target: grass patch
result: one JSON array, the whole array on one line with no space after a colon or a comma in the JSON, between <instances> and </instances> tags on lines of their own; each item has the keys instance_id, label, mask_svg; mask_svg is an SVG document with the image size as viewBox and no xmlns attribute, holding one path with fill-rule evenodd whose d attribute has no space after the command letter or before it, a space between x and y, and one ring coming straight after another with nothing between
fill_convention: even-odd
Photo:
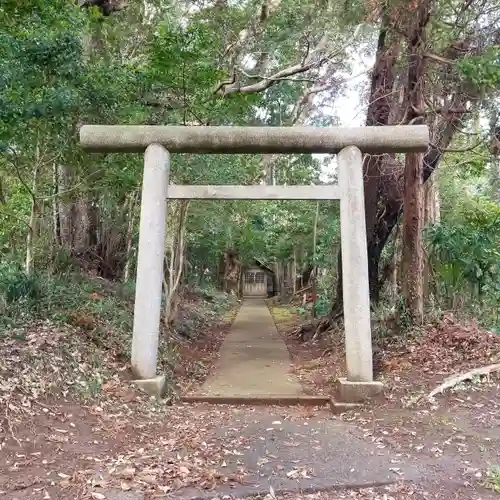
<instances>
[{"instance_id":1,"label":"grass patch","mask_svg":"<svg viewBox=\"0 0 500 500\"><path fill-rule=\"evenodd\" d=\"M270 309L272 315L276 323L282 324L283 323L293 323L297 322L300 318L297 308L292 306L285 306L281 305L279 306L271 306Z\"/></svg>"},{"instance_id":2,"label":"grass patch","mask_svg":"<svg viewBox=\"0 0 500 500\"><path fill-rule=\"evenodd\" d=\"M228 309L223 313L221 321L225 323L232 323L234 320L236 316L237 312L237 310L232 309Z\"/></svg>"},{"instance_id":3,"label":"grass patch","mask_svg":"<svg viewBox=\"0 0 500 500\"><path fill-rule=\"evenodd\" d=\"M490 468L487 473L487 486L497 493L500 494L500 467L496 466Z\"/></svg>"}]
</instances>

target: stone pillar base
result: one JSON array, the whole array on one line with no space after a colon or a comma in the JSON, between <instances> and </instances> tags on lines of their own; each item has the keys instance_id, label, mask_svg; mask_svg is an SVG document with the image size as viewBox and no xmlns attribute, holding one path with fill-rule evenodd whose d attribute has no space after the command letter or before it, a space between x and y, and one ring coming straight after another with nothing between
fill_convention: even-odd
<instances>
[{"instance_id":1,"label":"stone pillar base","mask_svg":"<svg viewBox=\"0 0 500 500\"><path fill-rule=\"evenodd\" d=\"M153 396L161 397L165 396L167 389L166 377L163 375L148 379L138 379L133 381L132 383L148 395Z\"/></svg>"},{"instance_id":2,"label":"stone pillar base","mask_svg":"<svg viewBox=\"0 0 500 500\"><path fill-rule=\"evenodd\" d=\"M383 391L383 385L381 381L359 382L348 381L346 378L340 378L337 382L337 395L336 399L340 402L347 403L359 403L379 394Z\"/></svg>"}]
</instances>

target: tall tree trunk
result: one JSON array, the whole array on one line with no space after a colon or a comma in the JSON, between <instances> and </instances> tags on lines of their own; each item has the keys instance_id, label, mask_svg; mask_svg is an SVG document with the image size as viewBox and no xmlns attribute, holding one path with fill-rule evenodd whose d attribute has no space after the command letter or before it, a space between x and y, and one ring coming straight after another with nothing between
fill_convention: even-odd
<instances>
[{"instance_id":1,"label":"tall tree trunk","mask_svg":"<svg viewBox=\"0 0 500 500\"><path fill-rule=\"evenodd\" d=\"M379 297L379 264L382 251L402 212L403 206L402 177L404 170L396 159L387 154L380 156L366 156L365 161L365 197L370 290L371 301L377 301ZM400 106L400 102L408 103L409 87L405 81L401 81L399 94L403 93L403 98L393 99L392 104L389 96L394 95L394 68L401 41L390 30L391 23L388 16L383 18L383 24L380 33L375 66L372 76L372 87L366 125L391 124L393 120L400 124L407 123L417 123L419 118L412 121L410 111L417 117L425 117L423 109L409 109L405 106ZM437 115L431 115L431 142L423 160L423 183L437 167L445 151L448 147L468 108L465 103L480 100L480 93L465 82L456 86L456 93L439 96L444 103ZM456 60L471 43L467 38L450 45L445 52L447 59ZM424 4L418 5L417 30L423 31L429 18L424 11L429 8L430 0ZM329 316L330 320L336 319L341 313L342 309L341 293L342 287L341 280L337 287L337 296ZM410 45L415 31L415 27L409 33L407 40ZM398 107L398 111L389 109L391 105ZM432 61L438 65L443 63Z\"/></svg>"},{"instance_id":2,"label":"tall tree trunk","mask_svg":"<svg viewBox=\"0 0 500 500\"><path fill-rule=\"evenodd\" d=\"M38 215L38 203L37 196L38 180L40 165L40 147L37 142L36 149L36 155L33 168L31 193L31 206L26 243L26 247L25 270L26 274L30 275L33 273L34 253L34 241L36 233L36 227Z\"/></svg>"},{"instance_id":3,"label":"tall tree trunk","mask_svg":"<svg viewBox=\"0 0 500 500\"><path fill-rule=\"evenodd\" d=\"M371 88L366 122L366 126L384 126L399 118L392 111L395 98L395 84L397 75L395 65L401 49L401 43L400 36L393 31L391 17L387 7L382 16L382 24L378 41L376 59L371 81ZM379 298L379 266L382 249L385 242L381 241L375 230L378 220L378 213L373 207L379 208L380 191L383 186L383 166L385 162L394 160L395 155L367 155L364 160L364 176L365 206L370 208L365 211L368 253L370 296L372 301L377 302ZM343 290L340 283L339 290Z\"/></svg>"},{"instance_id":4,"label":"tall tree trunk","mask_svg":"<svg viewBox=\"0 0 500 500\"><path fill-rule=\"evenodd\" d=\"M499 121L500 113L498 109L495 109L492 113L490 120L490 153L491 157L490 164L490 182L492 197L495 202L500 203L500 125Z\"/></svg>"},{"instance_id":5,"label":"tall tree trunk","mask_svg":"<svg viewBox=\"0 0 500 500\"><path fill-rule=\"evenodd\" d=\"M132 194L128 198L128 218L126 240L126 259L123 276L123 281L126 282L130 279L130 272L132 264L133 254L133 236L135 217L135 209L137 201L139 194L138 190Z\"/></svg>"},{"instance_id":6,"label":"tall tree trunk","mask_svg":"<svg viewBox=\"0 0 500 500\"><path fill-rule=\"evenodd\" d=\"M276 159L276 155L264 154L266 155L262 155L262 161L264 181L266 185L276 185L275 168Z\"/></svg>"},{"instance_id":7,"label":"tall tree trunk","mask_svg":"<svg viewBox=\"0 0 500 500\"><path fill-rule=\"evenodd\" d=\"M91 189L86 190L88 183L79 178L78 170L67 165L60 165L54 176L57 183L58 201L59 209L58 216L60 228L60 241L62 246L72 253L85 253L90 249L97 254L99 239L98 231L99 211L99 204ZM85 35L83 41L84 60L91 61L93 57L104 58L108 57L103 41L103 28L100 22L93 21L90 29ZM78 185L83 186L79 191L74 187ZM74 123L74 128L80 117L76 117Z\"/></svg>"},{"instance_id":8,"label":"tall tree trunk","mask_svg":"<svg viewBox=\"0 0 500 500\"><path fill-rule=\"evenodd\" d=\"M408 313L414 322L418 324L423 323L423 243L422 239L423 201L423 153L407 153L404 171L404 180L403 243L402 270L404 278L402 284L402 292ZM411 124L418 120L422 120L421 115L424 108L424 94L423 89L425 73L425 64L423 54L425 49L426 29L430 13L430 0L420 0L415 16L410 21L412 27L408 39L408 80L407 87L408 97L407 118Z\"/></svg>"},{"instance_id":9,"label":"tall tree trunk","mask_svg":"<svg viewBox=\"0 0 500 500\"><path fill-rule=\"evenodd\" d=\"M69 250L73 249L73 235L75 223L74 220L74 205L70 200L70 194L68 193L72 184L72 177L70 169L65 165L60 165L58 168L57 180L58 184L57 190L59 198L58 206L60 211L58 216L60 229L60 239L62 246Z\"/></svg>"},{"instance_id":10,"label":"tall tree trunk","mask_svg":"<svg viewBox=\"0 0 500 500\"><path fill-rule=\"evenodd\" d=\"M241 283L242 267L240 262L238 259L238 255L236 251L229 247L226 251L224 274L224 290L228 293L233 293L237 296L241 295L240 294L240 287Z\"/></svg>"},{"instance_id":11,"label":"tall tree trunk","mask_svg":"<svg viewBox=\"0 0 500 500\"><path fill-rule=\"evenodd\" d=\"M99 202L93 198L91 193L75 191L75 184L78 184L77 177L72 168L65 165L59 165L57 176L58 203L59 215L58 215L61 246L71 253L82 254L90 250L94 253L102 252L105 248L107 242L103 242L99 235ZM106 255L100 255L106 261Z\"/></svg>"},{"instance_id":12,"label":"tall tree trunk","mask_svg":"<svg viewBox=\"0 0 500 500\"><path fill-rule=\"evenodd\" d=\"M406 155L405 172L405 196L403 216L403 223L402 284L402 293L408 313L414 322L419 324L423 323L423 257L422 234L422 203L423 199L422 180L422 154L412 153Z\"/></svg>"},{"instance_id":13,"label":"tall tree trunk","mask_svg":"<svg viewBox=\"0 0 500 500\"><path fill-rule=\"evenodd\" d=\"M172 226L172 237L170 243L170 258L169 265L168 282L164 282L166 296L164 318L166 325L171 325L174 321L177 310L179 299L178 290L184 268L185 248L185 233L189 204L189 200L180 200L179 205L178 214ZM174 210L170 213L173 215Z\"/></svg>"},{"instance_id":14,"label":"tall tree trunk","mask_svg":"<svg viewBox=\"0 0 500 500\"><path fill-rule=\"evenodd\" d=\"M315 318L316 316L316 310L317 280L318 269L317 262L317 254L316 250L317 242L317 234L319 214L319 200L316 204L316 209L313 230L313 260L312 293L313 302L312 307L312 317Z\"/></svg>"},{"instance_id":15,"label":"tall tree trunk","mask_svg":"<svg viewBox=\"0 0 500 500\"><path fill-rule=\"evenodd\" d=\"M0 177L0 204L5 204L7 203L7 199L5 194L4 185L2 177Z\"/></svg>"},{"instance_id":16,"label":"tall tree trunk","mask_svg":"<svg viewBox=\"0 0 500 500\"><path fill-rule=\"evenodd\" d=\"M424 231L430 226L434 224L440 220L440 210L439 187L436 177L432 176L424 185L424 203L423 226ZM431 295L432 283L432 267L430 262L428 253L424 250L423 276L424 282L423 286L424 288L424 299L428 299Z\"/></svg>"},{"instance_id":17,"label":"tall tree trunk","mask_svg":"<svg viewBox=\"0 0 500 500\"><path fill-rule=\"evenodd\" d=\"M384 126L390 123L391 118L396 118L391 114L392 104L394 100L394 86L396 77L395 66L400 50L400 37L391 29L392 23L387 7L382 16L382 24L378 39L375 64L372 73L370 94L366 122L366 126ZM378 210L380 209L380 191L384 185L383 172L383 164L388 160L393 160L395 155L366 155L363 162L365 206L366 206L365 215L367 235L368 266L370 293L371 300L375 302L379 300L379 264L381 254L385 241L377 231L377 225L379 218ZM341 250L339 249L337 261L337 273L336 296L329 315L329 321L337 319L342 313L343 308L342 287L342 261Z\"/></svg>"},{"instance_id":18,"label":"tall tree trunk","mask_svg":"<svg viewBox=\"0 0 500 500\"><path fill-rule=\"evenodd\" d=\"M52 168L53 195L52 200L52 207L53 229L53 235L54 247L61 247L61 230L60 217L59 194L59 190L58 169L57 165L54 161Z\"/></svg>"},{"instance_id":19,"label":"tall tree trunk","mask_svg":"<svg viewBox=\"0 0 500 500\"><path fill-rule=\"evenodd\" d=\"M440 196L438 179L434 176L431 176L424 185L424 207L423 209L424 229L440 220Z\"/></svg>"},{"instance_id":20,"label":"tall tree trunk","mask_svg":"<svg viewBox=\"0 0 500 500\"><path fill-rule=\"evenodd\" d=\"M293 252L292 273L292 277L293 283L292 287L293 291L293 294L295 294L297 290L297 251L295 247L294 246Z\"/></svg>"}]
</instances>

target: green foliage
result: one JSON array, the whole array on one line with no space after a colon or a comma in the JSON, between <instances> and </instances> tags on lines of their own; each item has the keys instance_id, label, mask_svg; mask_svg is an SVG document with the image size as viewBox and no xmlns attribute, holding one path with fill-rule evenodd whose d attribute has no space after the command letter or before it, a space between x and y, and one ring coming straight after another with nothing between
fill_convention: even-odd
<instances>
[{"instance_id":1,"label":"green foliage","mask_svg":"<svg viewBox=\"0 0 500 500\"><path fill-rule=\"evenodd\" d=\"M0 204L0 254L11 257L15 256L15 252L19 249L15 243L25 239L27 223L28 219L26 215L29 211L30 205L30 197L23 185L14 184L11 189L9 203L5 204Z\"/></svg>"},{"instance_id":2,"label":"green foliage","mask_svg":"<svg viewBox=\"0 0 500 500\"><path fill-rule=\"evenodd\" d=\"M430 252L441 281L445 287L455 288L461 285L466 284L470 286L472 293L483 294L485 285L490 281L495 281L499 276L498 264L500 257L500 253L497 247L497 232L500 227L498 222L480 230L470 225L451 227L441 224L429 228L428 233Z\"/></svg>"},{"instance_id":3,"label":"green foliage","mask_svg":"<svg viewBox=\"0 0 500 500\"><path fill-rule=\"evenodd\" d=\"M296 310L296 312L300 317L302 321L305 321L307 318L309 314L308 310L306 308L302 307L298 307Z\"/></svg>"},{"instance_id":4,"label":"green foliage","mask_svg":"<svg viewBox=\"0 0 500 500\"><path fill-rule=\"evenodd\" d=\"M76 314L99 318L102 323L110 325L121 331L131 331L132 325L132 315L126 300L120 299L121 293L110 293L104 289L100 283L88 280L76 273L57 276L45 275L33 275L27 276L21 269L8 265L0 267L0 293L4 299L5 309L3 313L1 322L3 326L15 324L19 326L34 319L45 318L66 323ZM99 299L92 298L97 292Z\"/></svg>"},{"instance_id":5,"label":"green foliage","mask_svg":"<svg viewBox=\"0 0 500 500\"><path fill-rule=\"evenodd\" d=\"M496 493L500 494L500 467L496 466L494 466L489 468L487 472L487 480L486 485L490 488Z\"/></svg>"},{"instance_id":6,"label":"green foliage","mask_svg":"<svg viewBox=\"0 0 500 500\"><path fill-rule=\"evenodd\" d=\"M26 275L19 267L12 263L5 263L0 265L0 303L3 302L7 305L17 302L21 302L24 306L27 302L31 303L39 297L40 291L39 281L36 277Z\"/></svg>"},{"instance_id":7,"label":"green foliage","mask_svg":"<svg viewBox=\"0 0 500 500\"><path fill-rule=\"evenodd\" d=\"M500 205L482 196L480 197L475 197L469 200L460 208L459 213L467 225L470 225L473 229L489 235L493 240L498 242L500 236L500 232L494 233L500 228Z\"/></svg>"},{"instance_id":8,"label":"green foliage","mask_svg":"<svg viewBox=\"0 0 500 500\"><path fill-rule=\"evenodd\" d=\"M10 6L15 10L9 12L4 6L0 12L0 22L5 28L0 35L0 139L5 144L11 141L15 134L34 126L34 121L48 119L64 123L66 115L74 110L78 99L78 91L75 83L82 74L82 40L79 34L83 27L83 19L78 9L68 9L66 1L60 0L47 4L36 2L23 2L23 6ZM27 4L32 4L32 10L25 10Z\"/></svg>"},{"instance_id":9,"label":"green foliage","mask_svg":"<svg viewBox=\"0 0 500 500\"><path fill-rule=\"evenodd\" d=\"M479 56L467 56L457 62L457 67L460 73L464 75L479 89L485 90L496 89L500 87L500 45L491 45L486 49L484 53Z\"/></svg>"},{"instance_id":10,"label":"green foliage","mask_svg":"<svg viewBox=\"0 0 500 500\"><path fill-rule=\"evenodd\" d=\"M88 301L89 288L72 275L78 268L74 254L92 255L103 269L110 260L124 261L130 242L132 262L137 248L139 204L136 196L142 177L142 155L86 154L77 145L78 127L83 123L209 125L293 125L307 89L325 86L330 89L314 95L314 105L305 119L307 124L332 125L339 118L323 108L334 109L336 94L342 86L342 71L357 70L354 54L372 55L377 28L365 26L367 4L283 0L264 22L256 14L262 4L254 2L207 3L188 9L173 2L129 2L124 12L104 18L96 9L80 9L76 2L65 0L3 0L0 7L0 191L0 254L4 260L23 263L33 197L36 202L34 239L35 267L60 275L81 290L70 292L61 277L26 277L17 265L1 270L3 300L9 304L6 319L21 318L23 311L34 316L45 314L65 321L71 309L94 315L122 330L130 330L130 316L115 299ZM214 202L194 201L189 206L185 237L188 280L214 284L219 258L229 246L237 250L243 264L257 257L270 265L296 259L299 272L312 265L321 269L315 313L325 315L332 299L340 235L338 203L320 203L315 243L313 237L317 203L304 201L269 202L241 201ZM429 230L438 272L447 294L465 282L470 292L483 298L496 293L493 208L483 200L474 207L462 201L480 192L490 153L485 144L466 153L447 154L446 186L443 190L443 226ZM262 178L263 162L260 155L181 155L173 156L170 181L179 184L258 184ZM480 56L464 56L449 73L438 70L429 80L435 88L451 88L449 78L463 77L483 91L498 88L498 46L492 46ZM274 182L286 185L320 183L322 162L312 155L285 155L272 158ZM275 82L263 92L227 92L223 89L239 90L237 84L252 85L310 56L321 40L328 42L323 55L334 65L331 74L316 68ZM457 29L440 21L455 16L455 4L439 2L433 7L438 13L429 28L429 52L441 54L463 34L462 21ZM76 244L71 237L93 225L95 231ZM76 213L82 216L63 227L64 218ZM476 5L466 13L471 19L479 19Z\"/></svg>"},{"instance_id":11,"label":"green foliage","mask_svg":"<svg viewBox=\"0 0 500 500\"><path fill-rule=\"evenodd\" d=\"M315 309L316 317L326 316L329 313L331 305L331 299L328 293L323 294L318 294L316 300L314 304Z\"/></svg>"},{"instance_id":12,"label":"green foliage","mask_svg":"<svg viewBox=\"0 0 500 500\"><path fill-rule=\"evenodd\" d=\"M69 259L60 260L65 251L52 250L50 219L54 194L53 162L70 166L71 182L56 201L67 210L74 210L78 199L90 199L99 206L99 217L109 226L115 225L125 234L128 219L138 215L137 204L131 214L123 211L124 202L140 183L142 158L138 155L88 155L79 150L75 141L77 128L81 123L224 124L246 124L250 123L289 124L294 106L310 83L306 80L284 81L272 86L265 92L234 93L226 97L215 91L239 63L244 51L257 56L267 51L271 54L269 72L297 61L297 50L303 58L329 27L332 46L338 45L340 55L349 33L327 17L320 15L315 4L286 0L259 30L250 30L245 45L234 51L234 62L221 52L238 44L239 34L255 22L255 3L227 6L223 10L211 6L201 7L188 14L172 4L156 3L153 17L139 4L129 5L123 16L103 18L96 9L81 9L66 0L41 1L29 0L25 2L2 2L0 20L5 28L0 37L0 139L7 154L1 159L2 187L8 194L7 203L0 203L0 249L11 258L21 259L32 202L30 190L33 164L39 165L37 191L40 231L37 237L37 264L59 269L73 267ZM222 203L192 202L189 212L186 239L191 269L216 268L219 256L228 245L237 247L243 263L259 255L269 261L290 258L293 252L290 237L300 246L304 265L312 259L311 237L315 206L303 202L291 203L232 202ZM171 181L178 183L223 184L255 184L261 176L262 164L258 155L215 156L211 155L177 155L172 163ZM318 182L320 163L310 155L292 155L276 159L276 182L290 184ZM330 224L321 223L322 227L318 241L319 255L327 257L330 238L322 238ZM253 83L253 79L242 73L237 78ZM137 244L137 223L133 229L133 244ZM307 42L302 34L306 28L308 33Z\"/></svg>"},{"instance_id":13,"label":"green foliage","mask_svg":"<svg viewBox=\"0 0 500 500\"><path fill-rule=\"evenodd\" d=\"M500 331L500 316L497 306L500 300L500 207L486 199L477 197L469 200L461 206L452 222L444 221L427 229L428 251L436 274L435 278L439 296L445 299L448 306L455 308L460 306L475 313L483 324Z\"/></svg>"}]
</instances>

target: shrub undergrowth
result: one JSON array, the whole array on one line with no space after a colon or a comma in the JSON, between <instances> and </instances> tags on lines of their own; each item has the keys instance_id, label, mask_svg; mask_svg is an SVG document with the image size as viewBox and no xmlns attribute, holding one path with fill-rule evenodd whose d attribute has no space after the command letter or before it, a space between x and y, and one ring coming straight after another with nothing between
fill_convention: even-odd
<instances>
[{"instance_id":1,"label":"shrub undergrowth","mask_svg":"<svg viewBox=\"0 0 500 500\"><path fill-rule=\"evenodd\" d=\"M80 343L88 362L95 365L102 365L110 357L118 361L126 362L129 358L132 338L134 290L132 284L115 283L98 278L75 273L68 273L56 275L42 274L28 276L21 268L14 265L1 265L0 270L0 337L22 341L26 340L24 332L33 331L34 324L41 332L51 328L57 329L69 325L74 333L70 344L60 346L62 357L70 359L75 343ZM233 306L227 298L215 294L206 301L201 298L204 292L193 290L195 294L193 305L189 310L184 312L180 326L184 329L184 339L195 337L203 324L214 322L221 318ZM160 335L158 364L163 373L170 374L179 357L178 346L179 336ZM96 377L93 383L90 379L86 391L97 392L100 384Z\"/></svg>"}]
</instances>

